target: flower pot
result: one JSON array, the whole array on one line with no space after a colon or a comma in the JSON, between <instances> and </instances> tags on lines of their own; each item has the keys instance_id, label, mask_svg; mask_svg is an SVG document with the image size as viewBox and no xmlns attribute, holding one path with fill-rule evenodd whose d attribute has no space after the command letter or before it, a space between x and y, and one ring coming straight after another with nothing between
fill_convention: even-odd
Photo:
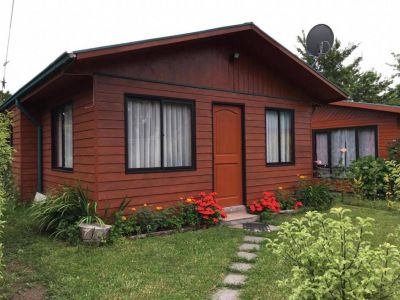
<instances>
[{"instance_id":1,"label":"flower pot","mask_svg":"<svg viewBox=\"0 0 400 300\"><path fill-rule=\"evenodd\" d=\"M91 224L87 224L83 223L79 225L80 232L80 236L81 240L85 243L99 243L108 239L111 227L111 225L103 225L95 223Z\"/></svg>"}]
</instances>

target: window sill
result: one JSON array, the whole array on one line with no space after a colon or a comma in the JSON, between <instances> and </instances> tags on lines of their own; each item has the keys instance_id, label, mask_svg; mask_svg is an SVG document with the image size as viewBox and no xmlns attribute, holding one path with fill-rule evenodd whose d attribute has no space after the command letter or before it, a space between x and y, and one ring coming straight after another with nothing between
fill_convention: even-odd
<instances>
[{"instance_id":1,"label":"window sill","mask_svg":"<svg viewBox=\"0 0 400 300\"><path fill-rule=\"evenodd\" d=\"M296 165L295 162L292 162L288 163L266 163L266 165L264 166L269 167L275 167L290 166L294 166Z\"/></svg>"},{"instance_id":2,"label":"window sill","mask_svg":"<svg viewBox=\"0 0 400 300\"><path fill-rule=\"evenodd\" d=\"M56 167L52 167L52 171L62 172L69 173L73 173L73 168L64 168Z\"/></svg>"},{"instance_id":3,"label":"window sill","mask_svg":"<svg viewBox=\"0 0 400 300\"><path fill-rule=\"evenodd\" d=\"M191 171L195 171L197 170L196 167L182 167L180 168L157 168L137 169L132 169L126 168L125 173L126 174L137 174L156 173L163 173L176 172Z\"/></svg>"}]
</instances>

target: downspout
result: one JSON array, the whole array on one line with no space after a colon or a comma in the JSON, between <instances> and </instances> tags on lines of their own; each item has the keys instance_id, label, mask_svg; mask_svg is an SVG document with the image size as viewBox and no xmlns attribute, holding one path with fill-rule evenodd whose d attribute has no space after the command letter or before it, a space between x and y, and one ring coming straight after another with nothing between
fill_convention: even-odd
<instances>
[{"instance_id":1,"label":"downspout","mask_svg":"<svg viewBox=\"0 0 400 300\"><path fill-rule=\"evenodd\" d=\"M42 155L42 144L43 140L42 133L42 126L39 121L22 106L18 98L15 101L16 106L30 121L36 128L37 130L37 192L42 193L43 191L43 176Z\"/></svg>"}]
</instances>

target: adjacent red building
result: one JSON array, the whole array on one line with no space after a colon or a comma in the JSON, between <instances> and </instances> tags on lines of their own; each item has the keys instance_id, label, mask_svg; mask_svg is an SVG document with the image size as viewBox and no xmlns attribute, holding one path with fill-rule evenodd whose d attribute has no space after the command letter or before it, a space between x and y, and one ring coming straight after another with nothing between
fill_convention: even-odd
<instances>
[{"instance_id":1,"label":"adjacent red building","mask_svg":"<svg viewBox=\"0 0 400 300\"><path fill-rule=\"evenodd\" d=\"M13 140L16 151L13 163L14 174L24 200L31 200L35 192L48 192L62 184L73 184L78 180L90 190L92 199L99 202L99 208L116 207L125 196L132 199L131 205L170 203L182 197L202 191L216 191L223 206L239 205L260 197L262 192L282 186L289 187L296 183L298 174L312 175L312 147L311 120L315 106L345 99L344 93L253 24L239 25L175 36L65 53L19 90L1 108L14 111Z\"/></svg>"},{"instance_id":2,"label":"adjacent red building","mask_svg":"<svg viewBox=\"0 0 400 300\"><path fill-rule=\"evenodd\" d=\"M349 166L354 159L368 155L387 158L387 148L390 142L400 138L400 107L380 104L346 101L340 101L332 104L318 107L313 114L312 120L313 136L313 151L314 161L320 163L329 172L339 164L339 160L342 159L344 165ZM342 153L340 149L347 149Z\"/></svg>"}]
</instances>

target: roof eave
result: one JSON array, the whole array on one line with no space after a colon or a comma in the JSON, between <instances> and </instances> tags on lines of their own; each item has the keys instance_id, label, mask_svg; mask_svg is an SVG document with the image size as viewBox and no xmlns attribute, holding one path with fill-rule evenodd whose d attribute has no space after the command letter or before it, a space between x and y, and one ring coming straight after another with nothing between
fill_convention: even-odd
<instances>
[{"instance_id":1,"label":"roof eave","mask_svg":"<svg viewBox=\"0 0 400 300\"><path fill-rule=\"evenodd\" d=\"M0 105L0 112L10 107L14 104L16 99L19 99L31 91L39 85L44 81L58 72L66 66L73 62L76 58L76 54L72 53L65 52L56 59L42 71L31 80L23 86L6 101Z\"/></svg>"}]
</instances>

